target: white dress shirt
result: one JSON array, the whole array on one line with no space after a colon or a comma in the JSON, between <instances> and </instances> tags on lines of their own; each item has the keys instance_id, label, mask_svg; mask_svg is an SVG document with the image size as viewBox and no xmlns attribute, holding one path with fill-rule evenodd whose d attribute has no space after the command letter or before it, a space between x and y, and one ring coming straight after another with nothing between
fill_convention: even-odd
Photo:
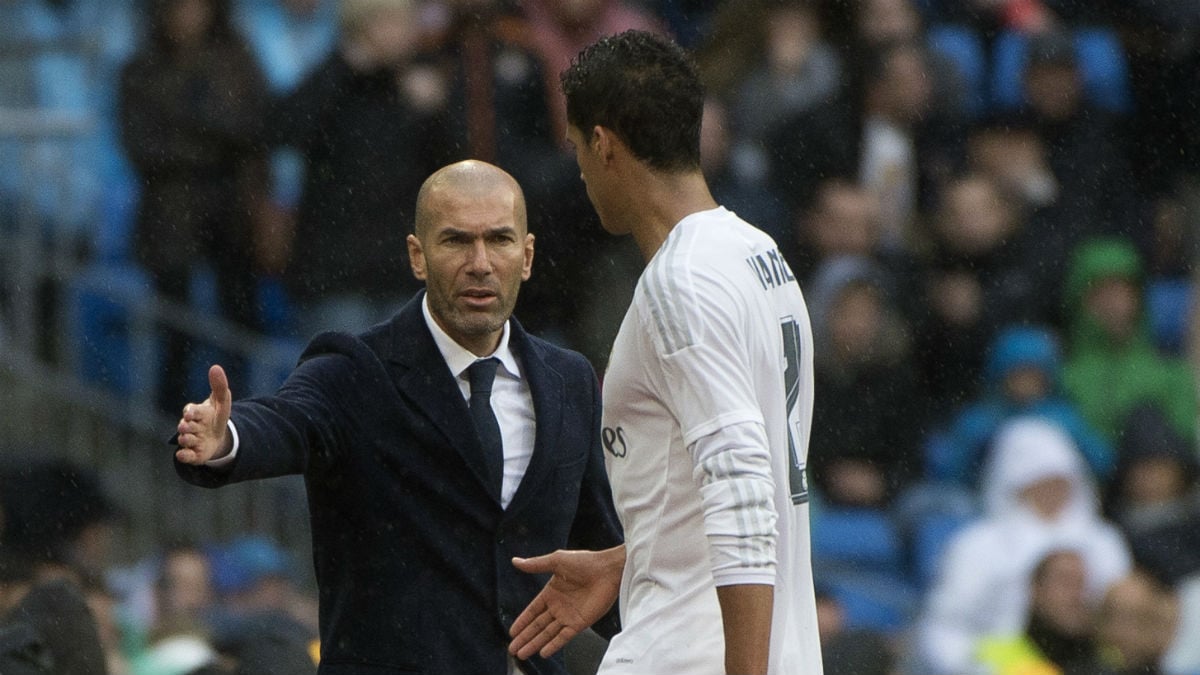
<instances>
[{"instance_id":1,"label":"white dress shirt","mask_svg":"<svg viewBox=\"0 0 1200 675\"><path fill-rule=\"evenodd\" d=\"M465 400L470 400L470 387L467 370L477 360L494 357L500 361L491 396L491 404L501 431L504 459L501 505L506 508L518 488L532 456L535 438L535 418L532 397L527 380L523 378L519 363L510 348L510 322L505 322L498 348L491 354L484 357L477 356L453 340L435 321L428 307L428 295L422 301L423 315L435 342L457 384Z\"/></svg>"},{"instance_id":2,"label":"white dress shirt","mask_svg":"<svg viewBox=\"0 0 1200 675\"><path fill-rule=\"evenodd\" d=\"M519 363L509 346L510 322L505 322L498 348L487 357L478 357L452 339L435 321L429 309L427 296L422 303L424 318L433 338L465 400L469 400L470 386L466 371L478 359L496 357L500 362L491 396L491 404L501 431L504 459L501 506L506 508L518 488L532 456L536 429L532 397L528 383L523 377ZM236 428L231 418L227 424L233 436L233 448L227 456L207 462L208 466L218 468L226 466L235 459L240 442Z\"/></svg>"}]
</instances>

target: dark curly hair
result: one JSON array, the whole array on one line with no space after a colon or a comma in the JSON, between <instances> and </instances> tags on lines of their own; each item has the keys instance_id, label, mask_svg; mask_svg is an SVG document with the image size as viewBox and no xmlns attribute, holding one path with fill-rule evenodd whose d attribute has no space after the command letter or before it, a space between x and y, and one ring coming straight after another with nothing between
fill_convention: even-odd
<instances>
[{"instance_id":1,"label":"dark curly hair","mask_svg":"<svg viewBox=\"0 0 1200 675\"><path fill-rule=\"evenodd\" d=\"M584 49L561 76L569 123L586 134L596 125L610 129L627 145L636 157L658 170L675 172L699 168L700 157L700 129L705 92L692 59L679 45L649 32L631 30L604 38Z\"/></svg>"}]
</instances>

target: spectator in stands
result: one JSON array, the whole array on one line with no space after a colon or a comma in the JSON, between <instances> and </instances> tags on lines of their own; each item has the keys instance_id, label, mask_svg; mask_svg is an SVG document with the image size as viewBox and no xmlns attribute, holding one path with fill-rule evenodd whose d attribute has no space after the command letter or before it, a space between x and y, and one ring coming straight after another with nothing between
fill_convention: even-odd
<instances>
[{"instance_id":1,"label":"spectator in stands","mask_svg":"<svg viewBox=\"0 0 1200 675\"><path fill-rule=\"evenodd\" d=\"M821 181L833 177L855 180L877 197L880 204L881 244L887 248L902 248L910 244L911 226L918 204L919 186L928 181L946 145L929 143L933 137L923 132L931 92L926 55L921 47L912 43L889 43L866 54L861 88L834 102L781 121L768 136L771 187L795 210L809 206Z\"/></svg>"},{"instance_id":2,"label":"spectator in stands","mask_svg":"<svg viewBox=\"0 0 1200 675\"><path fill-rule=\"evenodd\" d=\"M847 45L850 49L862 53L891 43L904 42L926 44L925 24L913 0L864 0L853 5L856 9L851 18L853 35ZM958 122L968 114L970 93L964 73L953 60L934 50L927 53L927 65L929 73L931 109L935 110L943 123L950 121Z\"/></svg>"},{"instance_id":3,"label":"spectator in stands","mask_svg":"<svg viewBox=\"0 0 1200 675\"><path fill-rule=\"evenodd\" d=\"M1044 328L1015 326L1003 330L992 343L983 373L983 394L959 410L946 432L931 437L927 445L926 465L933 478L973 487L977 485L982 467L986 464L988 448L996 432L1008 420L1022 416L1036 416L1051 420L1068 433L1081 452L1093 476L1103 483L1112 474L1116 461L1112 446L1084 421L1072 404L1061 394L1061 359L1056 337Z\"/></svg>"},{"instance_id":4,"label":"spectator in stands","mask_svg":"<svg viewBox=\"0 0 1200 675\"><path fill-rule=\"evenodd\" d=\"M794 220L796 233L776 239L780 242L796 241L791 247L781 243L781 247L802 284L811 279L812 270L822 261L845 255L869 258L885 272L896 288L907 288L916 281L916 259L905 250L882 247L880 243L880 211L877 196L853 182L835 178L820 182L811 208L798 213ZM921 298L915 294L893 294L893 301L908 321L914 316Z\"/></svg>"},{"instance_id":5,"label":"spectator in stands","mask_svg":"<svg viewBox=\"0 0 1200 675\"><path fill-rule=\"evenodd\" d=\"M876 258L879 253L880 213L878 201L874 195L851 181L833 178L823 181L818 187L811 207L796 217L796 234L777 241L795 240L795 246L787 247L781 244L781 248L802 283L811 279L813 270L823 261L842 255Z\"/></svg>"},{"instance_id":6,"label":"spectator in stands","mask_svg":"<svg viewBox=\"0 0 1200 675\"><path fill-rule=\"evenodd\" d=\"M0 534L0 548L27 556L36 566L38 579L65 578L80 584L85 576L102 574L108 566L112 552L113 528L121 514L118 506L102 487L99 476L92 470L69 461L18 455L17 460L0 468L0 508L4 521Z\"/></svg>"},{"instance_id":7,"label":"spectator in stands","mask_svg":"<svg viewBox=\"0 0 1200 675\"><path fill-rule=\"evenodd\" d=\"M60 578L46 580L39 577L39 563L33 558L6 548L0 554L0 631L4 644L0 644L0 665L5 673L53 673L57 675L106 675L107 666L95 624L79 586L71 580Z\"/></svg>"},{"instance_id":8,"label":"spectator in stands","mask_svg":"<svg viewBox=\"0 0 1200 675\"><path fill-rule=\"evenodd\" d=\"M316 606L304 607L300 595L291 580L292 564L287 555L268 539L257 535L238 538L216 549L213 556L215 587L220 596L220 607L211 621L213 647L223 655L239 663L238 674L251 675L284 672L291 674L315 673L315 666L309 654L310 645L317 643Z\"/></svg>"},{"instance_id":9,"label":"spectator in stands","mask_svg":"<svg viewBox=\"0 0 1200 675\"><path fill-rule=\"evenodd\" d=\"M1166 675L1162 663L1175 638L1179 623L1179 602L1174 593L1151 576L1141 571L1135 571L1116 583L1108 590L1100 611L1099 632L1106 660L1117 675ZM1194 640L1196 636L1184 636L1185 640Z\"/></svg>"},{"instance_id":10,"label":"spectator in stands","mask_svg":"<svg viewBox=\"0 0 1200 675\"><path fill-rule=\"evenodd\" d=\"M604 36L616 34L631 29L644 30L661 33L666 29L657 17L624 0L521 0L520 4L530 22L537 50L542 58L544 72L550 80L548 87L555 94L550 98L554 133L556 139L566 139L566 104L558 80L559 75L569 66L572 59L585 47Z\"/></svg>"},{"instance_id":11,"label":"spectator in stands","mask_svg":"<svg viewBox=\"0 0 1200 675\"><path fill-rule=\"evenodd\" d=\"M916 643L917 657L928 673L961 673L967 668L978 640L989 635L1017 634L1023 627L1028 608L1030 576L1039 561L1050 551L1066 548L1078 551L1086 564L1088 597L1096 598L1130 570L1130 556L1118 531L1099 516L1094 484L1069 436L1054 424L1037 418L1020 418L1005 425L997 435L981 489L985 517L961 530L949 543L917 629Z\"/></svg>"},{"instance_id":12,"label":"spectator in stands","mask_svg":"<svg viewBox=\"0 0 1200 675\"><path fill-rule=\"evenodd\" d=\"M1200 4L1185 2L1162 3L1150 0L1114 3L1121 13L1115 28L1119 30L1129 63L1129 81L1134 107L1131 130L1134 176L1143 192L1153 194L1172 189L1179 184L1200 175L1200 117L1192 112L1200 108L1200 87L1193 86L1200 68L1200 49L1195 48L1200 38ZM1076 3L1085 6L1092 3Z\"/></svg>"},{"instance_id":13,"label":"spectator in stands","mask_svg":"<svg viewBox=\"0 0 1200 675\"><path fill-rule=\"evenodd\" d=\"M996 114L980 120L969 130L966 146L967 163L972 170L988 176L1017 199L1028 210L1047 207L1058 201L1060 188L1046 157L1046 148L1033 126L1019 117Z\"/></svg>"},{"instance_id":14,"label":"spectator in stands","mask_svg":"<svg viewBox=\"0 0 1200 675\"><path fill-rule=\"evenodd\" d=\"M275 141L298 148L305 160L305 180L285 280L299 307L302 338L325 329L362 330L389 315L420 287L407 270L404 236L421 181L455 152L446 130L444 100L433 85L437 77L412 63L419 36L414 3L410 0L346 0L341 4L339 47L272 113L270 130Z\"/></svg>"},{"instance_id":15,"label":"spectator in stands","mask_svg":"<svg viewBox=\"0 0 1200 675\"><path fill-rule=\"evenodd\" d=\"M302 80L326 58L335 45L337 24L337 0L236 0L234 7L234 19L249 43L273 96L281 97L292 93ZM304 179L304 160L294 148L278 148L271 154L271 199L264 205L262 226L259 230L258 248L263 269L274 277L286 266L287 248L286 236L293 230Z\"/></svg>"},{"instance_id":16,"label":"spectator in stands","mask_svg":"<svg viewBox=\"0 0 1200 675\"><path fill-rule=\"evenodd\" d=\"M89 610L96 626L98 638L104 654L108 675L131 675L131 670L127 650L129 636L119 611L119 599L103 578L92 576L85 576L82 587Z\"/></svg>"},{"instance_id":17,"label":"spectator in stands","mask_svg":"<svg viewBox=\"0 0 1200 675\"><path fill-rule=\"evenodd\" d=\"M822 40L822 30L816 6L809 0L785 0L770 7L760 16L757 30L762 36L756 60L749 72L744 75L730 99L731 121L739 142L759 149L776 120L794 116L822 103L827 103L840 93L841 65L839 57L832 47Z\"/></svg>"},{"instance_id":18,"label":"spectator in stands","mask_svg":"<svg viewBox=\"0 0 1200 675\"><path fill-rule=\"evenodd\" d=\"M1059 224L1072 228L1067 234L1069 246L1091 235L1127 235L1136 231L1140 209L1133 191L1135 183L1128 159L1129 148L1123 128L1112 118L1086 102L1073 39L1069 33L1053 31L1030 38L1024 75L1024 89L1027 106L1024 112L1039 135L1047 151L1047 158L1061 191Z\"/></svg>"},{"instance_id":19,"label":"spectator in stands","mask_svg":"<svg viewBox=\"0 0 1200 675\"><path fill-rule=\"evenodd\" d=\"M1086 561L1076 550L1053 550L1038 562L1031 575L1028 616L1021 632L1008 635L987 636L979 643L974 659L979 667L970 671L982 675L1019 675L1023 673L1060 673L1064 675L1103 675L1110 672L1101 665L1095 630L1096 601L1088 596Z\"/></svg>"},{"instance_id":20,"label":"spectator in stands","mask_svg":"<svg viewBox=\"0 0 1200 675\"><path fill-rule=\"evenodd\" d=\"M938 212L933 216L930 253L923 283L925 296L923 312L916 322L916 354L922 377L937 406L949 412L975 397L987 347L1001 326L1022 321L1041 321L1048 311L1045 289L1049 283L1038 264L1036 235L1026 230L1022 212L992 180L976 173L959 177L945 187Z\"/></svg>"},{"instance_id":21,"label":"spectator in stands","mask_svg":"<svg viewBox=\"0 0 1200 675\"><path fill-rule=\"evenodd\" d=\"M1171 675L1193 675L1200 672L1200 642L1193 637L1200 634L1200 575L1192 575L1182 580L1174 586L1175 594L1179 604L1179 616L1178 627L1171 645L1162 660L1164 670Z\"/></svg>"},{"instance_id":22,"label":"spectator in stands","mask_svg":"<svg viewBox=\"0 0 1200 675\"><path fill-rule=\"evenodd\" d=\"M748 165L733 146L734 139L727 107L716 98L710 96L705 100L701 132L701 166L714 197L727 208L771 235L780 245L780 251L786 251L792 247L786 244L795 238L787 226L788 219L781 200L767 189L765 182L765 167L752 162Z\"/></svg>"},{"instance_id":23,"label":"spectator in stands","mask_svg":"<svg viewBox=\"0 0 1200 675\"><path fill-rule=\"evenodd\" d=\"M168 547L162 554L154 589L154 606L149 625L143 627L147 635L151 637L180 632L190 632L204 633L215 606L216 600L212 575L212 565L208 555L196 545L182 542Z\"/></svg>"},{"instance_id":24,"label":"spectator in stands","mask_svg":"<svg viewBox=\"0 0 1200 675\"><path fill-rule=\"evenodd\" d=\"M537 50L538 37L527 21L507 8L502 0L451 0L446 3L446 25L433 36L437 86L445 95L452 142L461 155L502 166L525 188L531 229L536 232L554 228L556 236L539 243L539 283L528 286L521 305L539 309L528 313L530 329L537 333L545 331L570 341L569 328L577 319L580 304L572 301L572 289L583 283L576 251L588 248L594 237L583 227L563 227L563 223L577 223L590 217L591 211L571 157L562 151L552 116L552 98L560 98L557 80L553 89L547 89L549 79Z\"/></svg>"},{"instance_id":25,"label":"spectator in stands","mask_svg":"<svg viewBox=\"0 0 1200 675\"><path fill-rule=\"evenodd\" d=\"M814 335L816 386L820 394L815 400L809 458L813 483L826 501L836 505L881 507L920 473L917 446L924 427L925 409L907 353L908 333L890 298L896 289L881 270L868 259L857 257L838 257L821 264L807 288Z\"/></svg>"},{"instance_id":26,"label":"spectator in stands","mask_svg":"<svg viewBox=\"0 0 1200 675\"><path fill-rule=\"evenodd\" d=\"M137 260L150 274L159 293L175 303L189 304L192 268L198 260L210 264L216 274L221 313L245 328L257 327L255 236L256 218L266 194L266 165L259 144L266 101L263 80L246 46L230 24L226 0L155 0L150 17L149 38L122 73L120 100L123 145L141 180L142 190L134 243ZM194 344L183 332L169 328L159 398L162 409L175 412L189 399L189 374Z\"/></svg>"},{"instance_id":27,"label":"spectator in stands","mask_svg":"<svg viewBox=\"0 0 1200 675\"><path fill-rule=\"evenodd\" d=\"M296 627L297 632L308 632L315 639L317 627L317 607L296 587L294 565L288 554L268 538L261 536L241 536L216 549L213 555L213 571L214 589L218 594L222 611L227 614L248 617L266 615L280 618L279 623L290 623Z\"/></svg>"},{"instance_id":28,"label":"spectator in stands","mask_svg":"<svg viewBox=\"0 0 1200 675\"><path fill-rule=\"evenodd\" d=\"M1172 585L1191 575L1200 573L1200 462L1197 458L1195 444L1172 427L1159 409L1150 404L1134 408L1122 426L1120 437L1120 460L1108 493L1108 510L1125 533L1137 564L1156 577Z\"/></svg>"},{"instance_id":29,"label":"spectator in stands","mask_svg":"<svg viewBox=\"0 0 1200 675\"><path fill-rule=\"evenodd\" d=\"M191 672L195 669L216 664L219 657L211 642L216 605L210 556L198 546L182 540L166 547L157 563L153 592L153 605L148 623L134 627L137 632L132 639L131 665L134 675L174 675Z\"/></svg>"},{"instance_id":30,"label":"spectator in stands","mask_svg":"<svg viewBox=\"0 0 1200 675\"><path fill-rule=\"evenodd\" d=\"M1189 438L1195 436L1197 407L1194 376L1182 363L1159 355L1150 341L1142 300L1143 272L1140 258L1131 244L1124 240L1107 238L1088 241L1079 247L1072 259L1065 285L1066 308L1071 320L1064 377L1065 389L1078 406L1085 419L1109 439L1115 439L1122 420L1139 404L1150 403L1158 407L1179 433Z\"/></svg>"},{"instance_id":31,"label":"spectator in stands","mask_svg":"<svg viewBox=\"0 0 1200 675\"><path fill-rule=\"evenodd\" d=\"M966 146L966 162L969 170L987 176L1004 192L1025 217L1025 229L1029 238L1036 240L1036 261L1046 285L1039 291L1045 299L1044 319L1058 327L1062 318L1058 309L1060 301L1056 287L1065 273L1065 267L1079 226L1063 220L1071 216L1063 204L1062 188L1049 163L1046 146L1033 121L1019 115L999 113L986 116L968 130Z\"/></svg>"}]
</instances>

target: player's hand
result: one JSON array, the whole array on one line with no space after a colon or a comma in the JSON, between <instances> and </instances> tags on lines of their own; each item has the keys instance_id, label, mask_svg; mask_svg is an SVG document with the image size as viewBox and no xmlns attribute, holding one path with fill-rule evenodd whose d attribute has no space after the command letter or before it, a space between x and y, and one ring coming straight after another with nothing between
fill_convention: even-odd
<instances>
[{"instance_id":1,"label":"player's hand","mask_svg":"<svg viewBox=\"0 0 1200 675\"><path fill-rule=\"evenodd\" d=\"M592 625L609 610L617 598L625 561L624 545L601 551L557 551L547 555L527 559L513 558L513 565L525 573L552 573L550 581L516 620L510 629L511 642L508 652L520 659L527 659L536 653L545 658L555 653L576 635Z\"/></svg>"},{"instance_id":2,"label":"player's hand","mask_svg":"<svg viewBox=\"0 0 1200 675\"><path fill-rule=\"evenodd\" d=\"M227 425L230 415L232 398L225 372L219 365L213 365L208 373L211 392L209 397L201 403L190 403L184 406L183 414L177 426L179 448L174 456L182 463L197 465L225 456L232 450L232 437Z\"/></svg>"}]
</instances>

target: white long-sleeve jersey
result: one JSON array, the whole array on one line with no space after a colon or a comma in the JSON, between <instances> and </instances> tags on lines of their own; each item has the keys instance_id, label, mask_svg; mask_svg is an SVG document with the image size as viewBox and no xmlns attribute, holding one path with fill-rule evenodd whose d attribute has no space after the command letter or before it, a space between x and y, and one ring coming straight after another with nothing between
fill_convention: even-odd
<instances>
[{"instance_id":1,"label":"white long-sleeve jersey","mask_svg":"<svg viewBox=\"0 0 1200 675\"><path fill-rule=\"evenodd\" d=\"M623 630L611 643L600 671L605 675L724 674L724 636L716 586L765 583L775 588L770 660L772 675L818 675L822 672L813 591L805 468L812 409L813 384L811 327L800 288L771 238L723 208L692 214L678 223L645 269L614 344L604 384L603 440L614 499L626 536L627 558L620 596Z\"/></svg>"}]
</instances>

